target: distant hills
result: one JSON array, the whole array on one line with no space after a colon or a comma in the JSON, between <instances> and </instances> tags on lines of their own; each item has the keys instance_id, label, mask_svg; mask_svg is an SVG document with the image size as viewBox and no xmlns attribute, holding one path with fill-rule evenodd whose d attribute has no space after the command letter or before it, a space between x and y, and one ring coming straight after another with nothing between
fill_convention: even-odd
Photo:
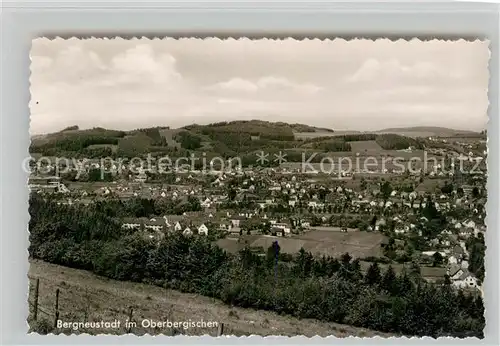
<instances>
[{"instance_id":1,"label":"distant hills","mask_svg":"<svg viewBox=\"0 0 500 346\"><path fill-rule=\"evenodd\" d=\"M477 133L438 127L423 127L389 128L373 132L341 131L295 123L273 122L258 120L219 122L206 125L195 124L175 129L164 126L123 131L102 128L82 129L75 125L54 133L32 137L30 152L50 156L79 157L96 158L109 156L132 157L150 153L154 155L168 155L172 157L185 157L194 151L203 152L207 158L216 157L248 157L249 162L255 162L255 154L263 150L269 153L276 153L280 151L286 151L290 162L296 156L299 162L303 151L313 151L323 153L352 151L351 142L372 141L368 145L381 150L398 150L410 147L421 148L426 147L425 138L432 136L446 137L461 136L481 136Z\"/></svg>"},{"instance_id":2,"label":"distant hills","mask_svg":"<svg viewBox=\"0 0 500 346\"><path fill-rule=\"evenodd\" d=\"M404 134L414 137L449 137L462 136L464 135L469 136L477 136L480 134L478 132L463 130L459 130L448 128L441 127L423 126L417 126L415 127L389 128L383 129L375 132L378 133L392 133L406 135Z\"/></svg>"}]
</instances>

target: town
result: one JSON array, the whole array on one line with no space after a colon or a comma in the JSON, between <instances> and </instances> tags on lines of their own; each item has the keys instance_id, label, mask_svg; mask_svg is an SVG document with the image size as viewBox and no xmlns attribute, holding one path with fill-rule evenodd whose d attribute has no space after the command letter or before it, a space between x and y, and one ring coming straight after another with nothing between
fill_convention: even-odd
<instances>
[{"instance_id":1,"label":"town","mask_svg":"<svg viewBox=\"0 0 500 346\"><path fill-rule=\"evenodd\" d=\"M398 273L405 271L416 272L429 283L449 282L458 289L481 292L484 278L484 249L486 191L486 157L485 136L448 137L431 136L425 139L425 149L411 147L397 150L384 150L373 140L350 141L351 153L334 152L336 158L347 154L353 161L370 159L376 163L346 170L340 165L326 171L323 164L313 163L317 170L305 170L302 162L282 162L267 167L256 164L208 172L198 169L177 168L164 174L139 168L132 164L115 163L111 160L90 159L76 165L62 167L46 162L42 164L32 161L29 187L32 192L54 198L62 205L95 204L120 211L115 216L123 229L139 233L156 242L169 234L180 233L188 237L206 237L223 250L235 254L246 248L261 256L277 241L285 258L304 250L319 258L326 256L338 258L346 254L357 260L365 273L375 264L383 268L390 266ZM399 157L408 169L396 170L395 157Z\"/></svg>"}]
</instances>

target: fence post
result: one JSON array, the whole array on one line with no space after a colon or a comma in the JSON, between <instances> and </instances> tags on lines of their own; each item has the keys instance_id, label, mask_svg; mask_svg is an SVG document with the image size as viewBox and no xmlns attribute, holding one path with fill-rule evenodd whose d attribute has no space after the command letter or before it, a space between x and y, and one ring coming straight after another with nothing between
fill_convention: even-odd
<instances>
[{"instance_id":1,"label":"fence post","mask_svg":"<svg viewBox=\"0 0 500 346\"><path fill-rule=\"evenodd\" d=\"M133 312L133 308L131 307L130 306L129 311L128 324L127 329L127 333L130 333L131 332L132 320Z\"/></svg>"},{"instance_id":2,"label":"fence post","mask_svg":"<svg viewBox=\"0 0 500 346\"><path fill-rule=\"evenodd\" d=\"M224 331L224 323L219 323L218 326L217 336L222 336Z\"/></svg>"},{"instance_id":3,"label":"fence post","mask_svg":"<svg viewBox=\"0 0 500 346\"><path fill-rule=\"evenodd\" d=\"M56 291L55 309L54 327L55 328L57 328L57 322L59 319L59 288L57 288Z\"/></svg>"},{"instance_id":4,"label":"fence post","mask_svg":"<svg viewBox=\"0 0 500 346\"><path fill-rule=\"evenodd\" d=\"M89 313L90 305L90 300L88 292L88 288L86 288L85 291L86 304L84 312L84 322L87 322L88 317Z\"/></svg>"},{"instance_id":5,"label":"fence post","mask_svg":"<svg viewBox=\"0 0 500 346\"><path fill-rule=\"evenodd\" d=\"M39 287L39 278L37 278L36 281L34 295L34 302L33 317L35 321L37 320L38 308Z\"/></svg>"}]
</instances>

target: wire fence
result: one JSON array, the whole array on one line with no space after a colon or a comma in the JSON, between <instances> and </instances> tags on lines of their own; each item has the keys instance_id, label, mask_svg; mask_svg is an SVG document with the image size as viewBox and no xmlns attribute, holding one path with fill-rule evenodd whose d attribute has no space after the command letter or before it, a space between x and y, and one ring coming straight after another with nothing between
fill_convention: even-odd
<instances>
[{"instance_id":1,"label":"wire fence","mask_svg":"<svg viewBox=\"0 0 500 346\"><path fill-rule=\"evenodd\" d=\"M83 307L78 308L74 306L80 304L74 300L74 295L69 298L65 297L64 290L58 287L55 290L50 306L46 295L40 300L40 278L30 277L30 293L28 301L29 307L29 314L28 321L31 326L36 325L37 321L45 320L45 331L58 331L63 319L66 320L79 320L84 324L90 320L91 312L97 313L100 311L91 311L92 305L87 289L81 298ZM129 307L126 311L115 311L124 317L125 323L113 331L119 334L136 332L138 326L134 319L134 311L133 307ZM224 332L224 323L218 323L216 336L222 336ZM60 309L61 303L68 308L71 311L64 311L62 315ZM80 332L89 332L92 330L85 329L85 326L77 329Z\"/></svg>"}]
</instances>

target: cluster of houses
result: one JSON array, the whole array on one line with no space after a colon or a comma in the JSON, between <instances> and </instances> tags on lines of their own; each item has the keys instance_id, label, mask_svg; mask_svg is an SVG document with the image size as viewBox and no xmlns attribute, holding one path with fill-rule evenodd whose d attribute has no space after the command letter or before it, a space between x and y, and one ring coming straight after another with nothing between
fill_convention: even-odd
<instances>
[{"instance_id":1,"label":"cluster of houses","mask_svg":"<svg viewBox=\"0 0 500 346\"><path fill-rule=\"evenodd\" d=\"M252 213L244 213L232 215L228 212L223 215L220 213L211 213L207 214L203 212L190 212L183 215L168 215L161 217L149 218L126 218L122 220L122 229L130 230L145 231L152 238L156 236L174 232L181 233L186 236L190 236L195 234L199 235L208 236L209 232L215 232L220 235L232 237L246 234L256 234L260 233L258 228L249 229L251 228L244 229L244 222L257 219L257 215ZM266 223L269 225L270 234L277 236L287 236L291 234L293 225L288 222L281 222L276 219L269 218L265 215L259 218L260 225ZM307 227L309 224L305 221L302 225Z\"/></svg>"},{"instance_id":2,"label":"cluster of houses","mask_svg":"<svg viewBox=\"0 0 500 346\"><path fill-rule=\"evenodd\" d=\"M459 194L455 184L453 193L444 194L439 191L430 191L426 188L410 190L395 187L388 196L381 193L381 183L371 183L365 188L360 188L359 178L353 177L337 180L330 178L321 179L289 170L266 169L257 172L250 169L241 171L222 173L216 176L201 176L194 173L178 174L170 184L148 182L148 175L142 171L126 179L104 183L80 184L78 188L72 189L61 182L59 177L31 177L29 184L31 190L65 194L65 203L72 204L91 198L141 198L158 200L181 201L191 197L199 200L202 211L145 218L127 218L122 221L122 229L144 231L151 238L174 232L190 235L208 236L212 233L223 236L234 237L262 233L285 237L291 237L310 228L313 218L322 225L328 225L334 215L356 215L367 220L373 215L384 215L367 227L367 231L384 232L389 221L395 225L393 231L399 239L404 239L416 229L420 221L425 222L420 215L419 210L426 207L426 196L430 194L436 209L446 213L458 208L466 211L461 217L450 220L448 229L444 229L427 244L432 250L422 254L427 256L439 251L448 261L448 275L456 287L478 287L477 279L468 270L467 253L464 240L485 232L484 217L484 201L472 197L473 185L461 184L463 192ZM480 190L484 185L484 178L475 185ZM417 185L418 177L412 177L413 181ZM342 226L342 231L347 232L347 227ZM244 208L240 205L252 205Z\"/></svg>"},{"instance_id":3,"label":"cluster of houses","mask_svg":"<svg viewBox=\"0 0 500 346\"><path fill-rule=\"evenodd\" d=\"M61 178L57 176L50 176L46 177L40 176L34 176L29 178L28 187L31 192L56 193L61 193L66 194L70 192L70 191L65 184L61 182Z\"/></svg>"},{"instance_id":4,"label":"cluster of houses","mask_svg":"<svg viewBox=\"0 0 500 346\"><path fill-rule=\"evenodd\" d=\"M167 216L156 218L127 218L123 220L122 227L123 229L132 230L142 230L151 233L149 237L154 237L154 234L165 234L165 232L181 232L185 235L193 235L194 233L202 235L208 235L208 228L204 223L190 222L186 222L185 218L173 215L174 216Z\"/></svg>"}]
</instances>

